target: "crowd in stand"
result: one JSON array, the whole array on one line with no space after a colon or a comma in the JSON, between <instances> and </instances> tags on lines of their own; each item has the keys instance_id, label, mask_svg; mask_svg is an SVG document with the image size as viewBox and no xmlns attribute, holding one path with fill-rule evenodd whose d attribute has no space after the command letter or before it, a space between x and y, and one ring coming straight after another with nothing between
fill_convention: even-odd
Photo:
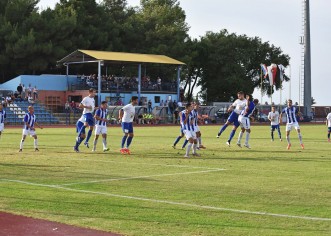
<instances>
[{"instance_id":1,"label":"crowd in stand","mask_svg":"<svg viewBox=\"0 0 331 236\"><path fill-rule=\"evenodd\" d=\"M138 88L138 77L132 76L134 77L128 77L124 76L120 77L113 75L105 76L107 75L101 75L101 82L102 90L114 90L118 91L120 90L124 91L137 90ZM150 76L143 76L141 80L141 89L151 91L162 91L164 90L171 91L176 89L176 83L172 82L166 83L162 83L162 78L158 77L152 80ZM78 75L77 78L81 80L82 84L93 88L97 88L98 84L98 77L95 73L88 76L84 75Z\"/></svg>"},{"instance_id":2,"label":"crowd in stand","mask_svg":"<svg viewBox=\"0 0 331 236\"><path fill-rule=\"evenodd\" d=\"M33 105L38 99L38 90L36 86L32 87L30 83L28 87L27 87L23 84L19 84L17 87L16 91L9 93L4 97L2 97L2 103L5 107L9 104L11 104L15 102L16 101L27 101L31 104Z\"/></svg>"}]
</instances>

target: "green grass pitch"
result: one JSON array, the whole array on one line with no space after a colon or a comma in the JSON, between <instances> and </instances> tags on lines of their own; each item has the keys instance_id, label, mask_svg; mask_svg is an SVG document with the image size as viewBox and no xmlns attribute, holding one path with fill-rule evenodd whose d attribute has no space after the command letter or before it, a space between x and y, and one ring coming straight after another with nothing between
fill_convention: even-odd
<instances>
[{"instance_id":1,"label":"green grass pitch","mask_svg":"<svg viewBox=\"0 0 331 236\"><path fill-rule=\"evenodd\" d=\"M136 127L130 156L122 156L119 152L122 134L119 127L108 127L108 145L111 151L103 154L101 140L99 141L96 154L84 146L80 147L82 153L75 153L72 149L75 138L75 128L53 128L37 129L40 152L34 152L32 138L27 138L22 154L18 152L22 129L6 129L0 140L0 210L74 225L109 231L126 235L331 235L331 143L327 142L325 126L302 125L302 132L306 150L301 150L295 130L291 135L292 147L290 151L286 151L286 141L281 142L277 139L271 143L269 126L252 126L251 150L238 148L235 144L238 132L230 148L225 145L230 129L226 130L219 140L215 138L219 126L202 126L203 143L208 149L200 151L202 157L183 159L184 151L179 149L174 150L171 146L179 131L179 127ZM282 125L283 136L286 133Z\"/></svg>"}]
</instances>

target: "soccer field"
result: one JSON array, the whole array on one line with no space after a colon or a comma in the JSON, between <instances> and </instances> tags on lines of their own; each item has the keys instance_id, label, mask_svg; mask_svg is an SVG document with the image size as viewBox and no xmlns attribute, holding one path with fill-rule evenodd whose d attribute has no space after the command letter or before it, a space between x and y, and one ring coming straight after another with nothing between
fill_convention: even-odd
<instances>
[{"instance_id":1,"label":"soccer field","mask_svg":"<svg viewBox=\"0 0 331 236\"><path fill-rule=\"evenodd\" d=\"M101 140L99 140L96 154L82 145L80 154L72 151L76 134L74 128L59 128L37 129L40 152L34 152L32 138L27 138L22 154L18 152L22 129L6 129L0 140L1 153L0 162L0 211L8 212L80 226L109 231L126 235L331 235L331 143L326 142L326 126L302 125L302 132L306 150L301 150L295 130L291 135L292 147L290 151L286 150L286 141L281 142L277 139L271 143L269 126L252 126L251 144L252 150L238 148L235 144L238 132L231 148L225 145L230 129L229 127L219 139L215 139L219 126L201 126L203 142L207 149L199 151L202 157L184 158L184 150L174 149L170 146L179 133L179 127L136 127L130 156L122 156L119 152L122 133L119 127L108 127L108 145L112 151L103 154Z\"/></svg>"}]
</instances>

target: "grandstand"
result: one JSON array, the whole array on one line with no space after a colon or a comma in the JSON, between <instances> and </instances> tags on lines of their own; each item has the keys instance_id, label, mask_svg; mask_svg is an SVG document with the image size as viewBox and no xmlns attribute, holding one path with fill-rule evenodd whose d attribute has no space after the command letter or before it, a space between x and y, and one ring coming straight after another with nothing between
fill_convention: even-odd
<instances>
[{"instance_id":1,"label":"grandstand","mask_svg":"<svg viewBox=\"0 0 331 236\"><path fill-rule=\"evenodd\" d=\"M26 114L28 106L32 105L26 101L16 101L8 105L5 109L7 113L7 117L6 121L10 124L18 125L19 124L23 124L23 119L25 114ZM34 109L36 117L37 117L37 122L41 124L54 124L59 123L59 120L53 116L51 112L48 111L45 107L40 104L36 103L37 104L33 104Z\"/></svg>"}]
</instances>

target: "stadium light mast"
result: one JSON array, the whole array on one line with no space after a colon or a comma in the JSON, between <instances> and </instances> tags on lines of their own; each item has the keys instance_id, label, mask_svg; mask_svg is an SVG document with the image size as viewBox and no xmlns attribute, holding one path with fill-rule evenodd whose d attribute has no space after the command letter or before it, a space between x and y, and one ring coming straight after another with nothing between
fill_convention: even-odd
<instances>
[{"instance_id":1,"label":"stadium light mast","mask_svg":"<svg viewBox=\"0 0 331 236\"><path fill-rule=\"evenodd\" d=\"M303 0L304 2L304 15L305 19L304 23L304 103L305 111L306 115L310 117L312 115L312 111L311 107L312 103L311 88L311 55L310 34L310 15L309 0Z\"/></svg>"}]
</instances>

